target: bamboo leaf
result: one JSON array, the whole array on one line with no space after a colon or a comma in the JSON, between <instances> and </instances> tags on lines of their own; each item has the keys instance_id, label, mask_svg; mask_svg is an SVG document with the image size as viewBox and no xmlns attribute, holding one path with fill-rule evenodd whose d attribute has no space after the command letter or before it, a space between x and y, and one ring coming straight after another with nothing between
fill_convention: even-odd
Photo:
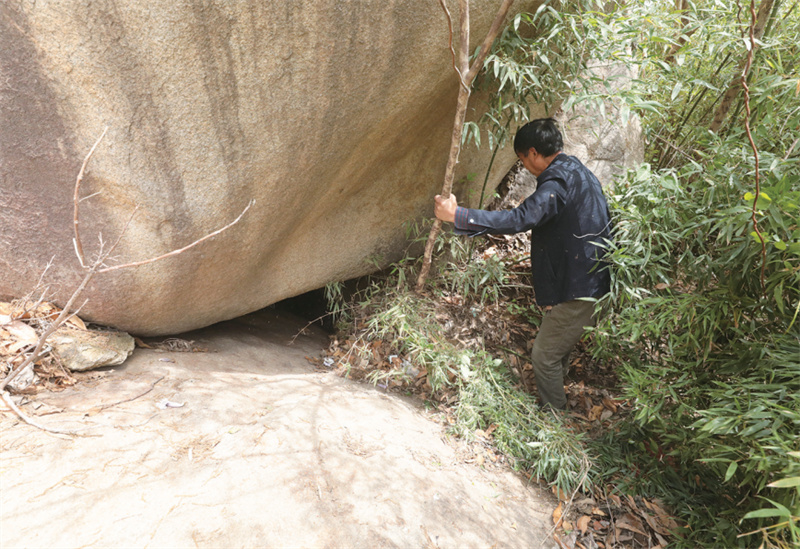
<instances>
[{"instance_id":1,"label":"bamboo leaf","mask_svg":"<svg viewBox=\"0 0 800 549\"><path fill-rule=\"evenodd\" d=\"M800 487L800 477L790 477L781 479L768 484L767 487L777 488L781 488Z\"/></svg>"}]
</instances>

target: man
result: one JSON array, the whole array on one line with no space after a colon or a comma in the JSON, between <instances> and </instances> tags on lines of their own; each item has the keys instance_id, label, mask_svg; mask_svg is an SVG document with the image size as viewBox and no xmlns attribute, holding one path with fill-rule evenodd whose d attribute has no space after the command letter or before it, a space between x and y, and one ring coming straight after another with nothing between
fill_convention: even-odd
<instances>
[{"instance_id":1,"label":"man","mask_svg":"<svg viewBox=\"0 0 800 549\"><path fill-rule=\"evenodd\" d=\"M554 119L533 120L520 129L514 138L514 149L525 168L537 177L537 189L516 209L505 211L487 211L459 207L454 196L435 196L435 215L443 221L454 222L457 234L475 236L486 234L509 234L531 230L531 264L536 301L541 306L553 306L545 315L533 345L532 360L537 387L543 405L559 409L567 408L563 379L568 369L569 354L587 328L595 324L593 301L581 298L598 298L609 292L610 278L607 265L603 261L605 241L610 239L610 222L607 203L598 180L577 158L564 154L562 137Z\"/></svg>"}]
</instances>

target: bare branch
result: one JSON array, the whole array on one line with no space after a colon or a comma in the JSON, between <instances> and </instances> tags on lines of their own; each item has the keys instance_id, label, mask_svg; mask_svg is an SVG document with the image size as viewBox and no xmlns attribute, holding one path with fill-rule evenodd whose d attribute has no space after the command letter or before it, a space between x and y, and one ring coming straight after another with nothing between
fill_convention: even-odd
<instances>
[{"instance_id":1,"label":"bare branch","mask_svg":"<svg viewBox=\"0 0 800 549\"><path fill-rule=\"evenodd\" d=\"M251 200L248 204L235 220L223 227L203 237L180 249L174 250L160 256L141 261L119 265L98 269L98 272L102 273L120 269L144 265L150 263L172 256L182 253L208 239L221 233L239 222L239 221L255 202L255 200Z\"/></svg>"},{"instance_id":2,"label":"bare branch","mask_svg":"<svg viewBox=\"0 0 800 549\"><path fill-rule=\"evenodd\" d=\"M85 173L86 168L91 157L97 147L107 132L108 127L105 127L102 133L84 159L76 180L73 199L74 208L73 223L75 236L73 241L76 254L82 267L86 268L85 260L79 233L79 210L78 205L80 201L79 196L80 187Z\"/></svg>"},{"instance_id":3,"label":"bare branch","mask_svg":"<svg viewBox=\"0 0 800 549\"><path fill-rule=\"evenodd\" d=\"M453 67L458 75L462 87L467 87L463 75L457 66L456 53L453 44L453 31L451 15L446 5L445 0L438 0L445 13L448 25L449 33L449 48L451 52L453 61Z\"/></svg>"},{"instance_id":4,"label":"bare branch","mask_svg":"<svg viewBox=\"0 0 800 549\"><path fill-rule=\"evenodd\" d=\"M173 255L177 255L226 230L237 223L256 201L252 199L238 217L232 222L218 230L211 233L178 250L174 250L161 256L143 261L108 267L103 267L104 262L116 248L129 227L138 208L134 210L118 237L110 248L105 252L105 244L100 233L100 246L97 257L91 265L87 265L81 244L79 228L79 199L80 186L89 160L107 131L107 127L96 142L85 158L77 178L73 197L74 213L73 222L75 235L73 241L80 264L86 271L82 280L70 297L55 320L40 335L32 352L0 382L0 398L24 421L33 426L51 433L76 435L69 431L60 431L47 428L26 417L13 402L5 389L19 374L35 364L42 356L46 342L64 323L76 315L86 302L73 312L73 305L97 273L147 264ZM44 293L34 305L34 311L38 307L45 295ZM50 267L52 259L45 271ZM39 285L44 276L43 272Z\"/></svg>"},{"instance_id":5,"label":"bare branch","mask_svg":"<svg viewBox=\"0 0 800 549\"><path fill-rule=\"evenodd\" d=\"M714 133L718 133L736 97L737 97L742 84L741 74L748 75L750 67L745 65L752 65L752 54L758 46L758 42L763 36L772 8L774 0L761 0L758 12L755 18L751 23L750 28L749 46L747 54L740 62L737 68L740 77L733 81L723 96L721 101L714 114L712 123L709 127L709 130ZM754 1L751 5L751 11L755 10Z\"/></svg>"},{"instance_id":6,"label":"bare branch","mask_svg":"<svg viewBox=\"0 0 800 549\"><path fill-rule=\"evenodd\" d=\"M757 206L761 192L760 181L760 170L758 150L752 135L750 123L751 117L750 94L747 78L753 62L753 54L756 47L756 37L760 14L756 14L755 0L751 0L750 10L751 20L749 28L749 35L750 45L745 65L740 78L740 84L744 92L746 114L745 123L745 128L748 139L754 154L755 166L755 194L751 214L752 225L761 245L761 261L760 280L762 292L766 292L765 279L766 255L766 241L758 226L757 211ZM762 0L761 8L768 4L771 10L772 0Z\"/></svg>"},{"instance_id":7,"label":"bare branch","mask_svg":"<svg viewBox=\"0 0 800 549\"><path fill-rule=\"evenodd\" d=\"M98 258L98 263L103 263L106 259L110 257L113 252L116 248L127 231L135 215L139 208L139 205L137 204L123 228L119 235L109 250Z\"/></svg>"},{"instance_id":8,"label":"bare branch","mask_svg":"<svg viewBox=\"0 0 800 549\"><path fill-rule=\"evenodd\" d=\"M469 70L469 40L470 34L469 11L469 0L460 0L459 4L460 8L460 40L458 56L460 70L462 74L466 74ZM470 82L467 82L467 92L469 89Z\"/></svg>"},{"instance_id":9,"label":"bare branch","mask_svg":"<svg viewBox=\"0 0 800 549\"><path fill-rule=\"evenodd\" d=\"M0 392L0 397L3 401L21 420L30 425L44 431L55 434L70 435L77 436L79 433L68 431L52 429L44 426L27 417L16 405L10 397L9 393L5 391Z\"/></svg>"},{"instance_id":10,"label":"bare branch","mask_svg":"<svg viewBox=\"0 0 800 549\"><path fill-rule=\"evenodd\" d=\"M466 76L467 85L471 86L472 82L482 67L484 60L488 54L511 6L514 0L504 0L485 38L473 63Z\"/></svg>"},{"instance_id":11,"label":"bare branch","mask_svg":"<svg viewBox=\"0 0 800 549\"><path fill-rule=\"evenodd\" d=\"M90 195L80 198L79 202L82 202L93 197L101 194L102 192L103 191L98 191L94 193L93 193Z\"/></svg>"}]
</instances>

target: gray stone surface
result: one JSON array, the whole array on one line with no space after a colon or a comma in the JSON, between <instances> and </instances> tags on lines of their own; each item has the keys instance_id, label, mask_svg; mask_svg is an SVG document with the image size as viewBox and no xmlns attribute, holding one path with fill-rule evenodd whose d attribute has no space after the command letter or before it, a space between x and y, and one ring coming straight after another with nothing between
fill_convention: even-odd
<instances>
[{"instance_id":1,"label":"gray stone surface","mask_svg":"<svg viewBox=\"0 0 800 549\"><path fill-rule=\"evenodd\" d=\"M579 105L566 112L561 112L558 117L562 125L564 137L564 149L566 153L577 157L594 172L604 187L612 185L615 177L644 161L644 142L642 137L640 120L635 116L624 118L620 107L606 100L602 109L595 106ZM611 83L613 88L624 89L635 75L631 68L621 65L608 66L596 64L590 68L598 77Z\"/></svg>"},{"instance_id":2,"label":"gray stone surface","mask_svg":"<svg viewBox=\"0 0 800 549\"><path fill-rule=\"evenodd\" d=\"M330 372L316 372L305 356L317 356L328 343L327 335L297 319L281 317L268 310L205 329L192 335L209 353L165 353L139 348L122 367L77 375L81 382L58 392L40 391L29 404L21 405L25 413L50 429L75 430L86 436L58 437L24 424L0 402L0 476L2 483L0 546L6 549L65 547L134 548L383 548L550 548L556 545L548 533L557 501L545 487L489 460L480 467L469 445L448 435L443 424L433 422L421 402L349 381ZM184 404L176 408L159 406L164 400Z\"/></svg>"},{"instance_id":3,"label":"gray stone surface","mask_svg":"<svg viewBox=\"0 0 800 549\"><path fill-rule=\"evenodd\" d=\"M135 345L134 338L125 332L84 330L67 328L59 328L48 341L53 346L53 353L61 360L65 367L72 371L84 371L109 366L121 365L133 352Z\"/></svg>"},{"instance_id":4,"label":"gray stone surface","mask_svg":"<svg viewBox=\"0 0 800 549\"><path fill-rule=\"evenodd\" d=\"M179 256L138 268L98 275L86 291L82 317L140 335L176 333L246 313L334 281L362 275L397 257L404 248L403 222L432 214L432 197L440 187L448 152L457 88L448 48L447 23L437 2L402 0L387 2L174 1L127 2L67 0L40 2L5 0L0 9L0 298L20 297L32 289L48 260L55 258L47 279L57 291L56 302L63 303L82 275L72 250L72 188L83 158L106 126L109 132L92 159L82 195L101 193L82 203L81 227L88 256L97 251L99 234L113 242L136 205L141 207L115 254L119 263L141 260L179 248L233 220L252 198L257 203L233 229ZM476 0L472 4L472 46L477 46L495 16L496 1ZM483 171L489 154L465 152L459 174ZM495 164L494 184L512 164L513 154L507 149ZM513 10L535 9L538 0L518 0Z\"/></svg>"}]
</instances>

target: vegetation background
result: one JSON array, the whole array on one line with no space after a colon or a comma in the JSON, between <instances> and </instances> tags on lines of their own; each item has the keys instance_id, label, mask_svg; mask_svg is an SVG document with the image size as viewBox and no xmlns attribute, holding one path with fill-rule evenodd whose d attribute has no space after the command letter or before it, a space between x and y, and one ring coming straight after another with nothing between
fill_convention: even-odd
<instances>
[{"instance_id":1,"label":"vegetation background","mask_svg":"<svg viewBox=\"0 0 800 549\"><path fill-rule=\"evenodd\" d=\"M483 323L510 313L535 327L541 315L513 273L525 259L513 245L503 254L486 254L486 246L445 235L438 240L438 273L423 296L409 286L419 265L413 253L344 302L341 284L328 286L329 301L350 347L337 356L348 372L375 349L374 342L389 341L396 357L368 374L373 382L411 388L424 373L424 388L434 405L451 407L453 430L467 437L489 431L495 445L518 467L568 493L660 499L678 521L665 542L674 547L800 547L800 149L800 7L797 0L680 0L639 2L546 1L536 13L517 15L496 42L475 85L490 90L487 115L464 128L464 139L497 151L529 116L528 104L545 104L552 112L581 104L602 115L611 107L642 119L647 161L607 189L614 225L614 241L607 244L613 271L613 291L597 304L602 318L587 346L597 364L612 365L618 380L613 392L626 408L604 430L575 430L566 418L545 414L522 388L518 368L483 340L466 343L451 336L440 307L443 300ZM625 64L637 77L621 89L585 70L599 64Z\"/></svg>"}]
</instances>

